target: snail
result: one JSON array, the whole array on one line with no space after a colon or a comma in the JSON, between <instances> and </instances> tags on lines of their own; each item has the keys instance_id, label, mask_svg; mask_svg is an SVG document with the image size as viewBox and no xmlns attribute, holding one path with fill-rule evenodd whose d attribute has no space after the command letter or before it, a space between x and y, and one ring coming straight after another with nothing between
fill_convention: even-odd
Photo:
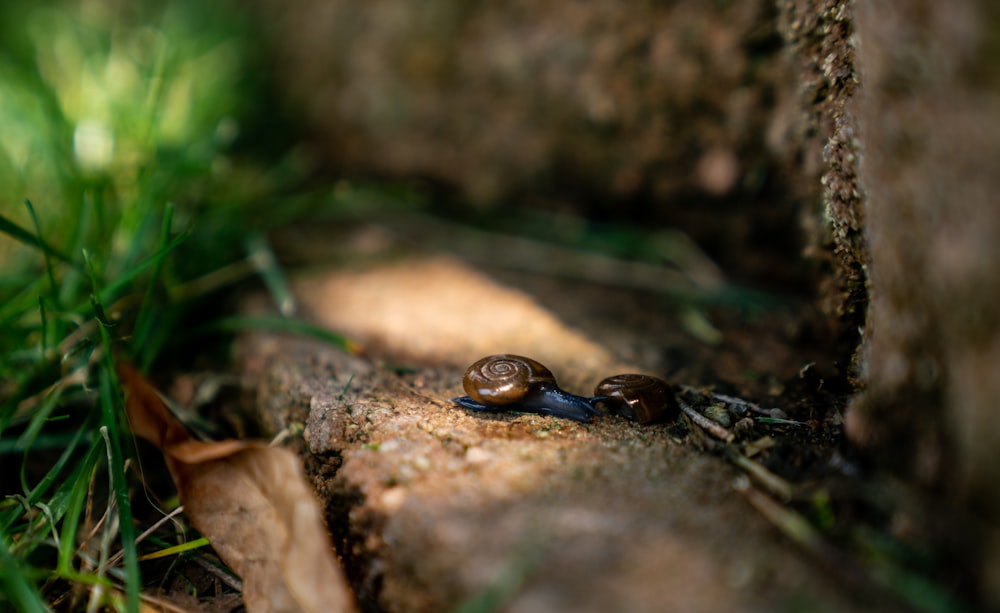
<instances>
[{"instance_id":1,"label":"snail","mask_svg":"<svg viewBox=\"0 0 1000 613\"><path fill-rule=\"evenodd\" d=\"M588 398L571 394L559 388L551 371L536 360L513 354L500 354L481 358L468 368L463 379L463 387L468 395L453 399L459 406L476 411L521 411L553 416L584 422L599 413L596 407L597 398Z\"/></svg>"},{"instance_id":2,"label":"snail","mask_svg":"<svg viewBox=\"0 0 1000 613\"><path fill-rule=\"evenodd\" d=\"M679 408L670 386L664 381L656 377L638 374L618 374L602 380L595 388L593 401L602 403L623 417L643 424L647 424L675 418L679 413Z\"/></svg>"},{"instance_id":3,"label":"snail","mask_svg":"<svg viewBox=\"0 0 1000 613\"><path fill-rule=\"evenodd\" d=\"M500 354L481 358L468 368L463 379L463 387L468 395L453 399L456 404L470 410L487 412L510 411L530 412L586 422L593 416L600 414L599 405L630 420L645 424L674 419L679 413L679 408L671 388L664 380L652 376L636 374L619 374L604 379L595 388L593 397L578 396L560 389L552 372L542 364L530 358L512 354Z\"/></svg>"}]
</instances>

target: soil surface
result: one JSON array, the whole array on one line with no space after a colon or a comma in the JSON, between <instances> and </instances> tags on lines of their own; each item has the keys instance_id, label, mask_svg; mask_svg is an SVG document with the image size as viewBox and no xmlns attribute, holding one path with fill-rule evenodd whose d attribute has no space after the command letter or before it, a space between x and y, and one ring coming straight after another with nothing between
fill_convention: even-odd
<instances>
[{"instance_id":1,"label":"soil surface","mask_svg":"<svg viewBox=\"0 0 1000 613\"><path fill-rule=\"evenodd\" d=\"M323 502L336 546L365 611L437 611L478 604L479 610L688 611L813 609L860 610L887 605L883 596L846 581L850 568L832 568L787 540L752 502L771 495L724 458L736 453L796 483L818 478L835 479L851 466L840 453L840 410L847 398L835 389L836 367L821 360L827 335L810 308L791 298L776 299L769 308L738 306L696 307L658 295L507 271L476 269L449 256L412 253L303 274L294 283L302 314L358 343L363 351L353 355L314 340L257 332L242 337L236 353L240 368L255 381L257 409L268 430L290 429ZM566 390L585 395L600 378L620 372L648 372L670 380L695 409L708 410L737 436L725 446L684 416L673 422L643 426L609 414L586 424L529 414L479 414L454 406L465 367L483 355L504 352L527 354L548 365ZM786 420L776 423L739 406L711 409L710 389L754 401ZM712 335L692 323L692 309L714 327ZM268 310L266 298L247 301L248 312Z\"/></svg>"}]
</instances>

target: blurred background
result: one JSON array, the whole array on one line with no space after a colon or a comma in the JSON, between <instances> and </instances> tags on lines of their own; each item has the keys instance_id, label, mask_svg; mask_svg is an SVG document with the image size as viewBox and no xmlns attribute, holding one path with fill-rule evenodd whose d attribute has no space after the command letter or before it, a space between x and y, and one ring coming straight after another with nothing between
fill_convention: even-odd
<instances>
[{"instance_id":1,"label":"blurred background","mask_svg":"<svg viewBox=\"0 0 1000 613\"><path fill-rule=\"evenodd\" d=\"M994 466L1000 447L995 408L999 340L995 188L998 13L994 4L967 0L946 5L906 0L892 8L834 0L787 1L531 2L253 0L245 3L7 0L0 5L0 276L0 450L61 449L99 421L71 410L94 399L90 368L111 345L108 333L143 370L192 353L184 335L229 308L232 284L252 278L267 287L283 315L294 313L286 268L401 256L416 250L451 253L489 269L555 279L637 291L661 323L680 326L708 362L725 340L736 338L752 353L765 335L796 346L782 360L810 393L859 391L845 417L848 438L876 467L887 468L944 506L911 522L932 527L930 537L911 529L912 540L975 566L990 602L1000 602L1000 582L987 571L1000 558ZM784 393L734 361L740 385ZM767 311L767 329L742 328L741 316ZM0 509L0 528L21 520L9 505ZM863 101L855 54L869 73ZM48 434L50 415L74 427ZM716 326L720 305L737 313Z\"/></svg>"},{"instance_id":2,"label":"blurred background","mask_svg":"<svg viewBox=\"0 0 1000 613\"><path fill-rule=\"evenodd\" d=\"M171 201L178 205L178 228L194 210L212 213L199 221L216 227L218 209L248 207L241 220L262 226L309 212L351 209L350 215L375 215L385 208L415 209L452 221L656 264L707 256L741 280L809 293L800 254L811 239L802 222L818 208L817 189L788 170L802 163L793 85L772 2L646 3L627 7L611 2L490 7L442 0L415 8L404 2L256 2L243 10L188 2L144 3L139 8L109 1L5 3L1 109L5 131L0 162L0 206L11 219L27 224L23 198L31 198L50 236L61 239L73 231L106 232L85 214L97 201L126 214L113 244L121 249L150 217L138 212Z\"/></svg>"}]
</instances>

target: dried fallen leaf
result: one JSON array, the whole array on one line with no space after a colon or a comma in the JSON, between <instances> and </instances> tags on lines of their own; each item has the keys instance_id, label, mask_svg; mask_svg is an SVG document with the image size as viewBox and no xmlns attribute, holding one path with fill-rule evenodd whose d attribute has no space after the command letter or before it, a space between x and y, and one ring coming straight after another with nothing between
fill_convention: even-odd
<instances>
[{"instance_id":1,"label":"dried fallen leaf","mask_svg":"<svg viewBox=\"0 0 1000 613\"><path fill-rule=\"evenodd\" d=\"M120 363L118 369L120 380L127 391L126 410L134 433L156 444L162 451L179 491L188 519L212 544L218 554L243 580L245 605L249 611L295 612L356 611L346 579L333 554L315 497L306 482L296 456L288 450L256 442L230 440L215 442L203 442L192 439L182 424L172 416L157 393L144 377L128 364Z\"/></svg>"}]
</instances>

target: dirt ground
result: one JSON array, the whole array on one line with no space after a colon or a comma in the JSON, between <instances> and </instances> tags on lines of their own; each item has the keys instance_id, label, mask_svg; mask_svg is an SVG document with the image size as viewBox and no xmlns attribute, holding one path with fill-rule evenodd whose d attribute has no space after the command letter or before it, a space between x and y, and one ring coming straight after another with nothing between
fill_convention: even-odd
<instances>
[{"instance_id":1,"label":"dirt ground","mask_svg":"<svg viewBox=\"0 0 1000 613\"><path fill-rule=\"evenodd\" d=\"M323 501L334 542L364 611L441 611L467 605L474 610L689 611L895 608L901 603L873 586L854 561L790 541L774 508L810 514L818 508L816 494L849 480L858 469L841 448L841 411L847 395L836 387L837 367L821 359L830 336L805 300L776 296L765 306L716 306L698 309L714 327L714 336L689 323L691 305L660 295L502 270L477 269L446 255L412 252L339 267L321 267L295 280L301 313L358 343L364 352L355 356L312 340L258 332L243 337L235 352L242 373L254 382L257 408L267 430L303 432L297 440L311 478ZM708 390L738 396L775 412L755 413L736 405L712 414L737 436L728 446L685 418L646 427L609 415L585 424L528 414L476 414L453 405L465 367L480 356L500 352L527 354L545 363L568 391L585 395L600 378L619 372L649 372L668 379L694 408L712 410ZM726 460L739 456L766 470L763 480ZM269 308L260 296L245 306L251 313ZM766 475L777 476L777 491Z\"/></svg>"}]
</instances>

